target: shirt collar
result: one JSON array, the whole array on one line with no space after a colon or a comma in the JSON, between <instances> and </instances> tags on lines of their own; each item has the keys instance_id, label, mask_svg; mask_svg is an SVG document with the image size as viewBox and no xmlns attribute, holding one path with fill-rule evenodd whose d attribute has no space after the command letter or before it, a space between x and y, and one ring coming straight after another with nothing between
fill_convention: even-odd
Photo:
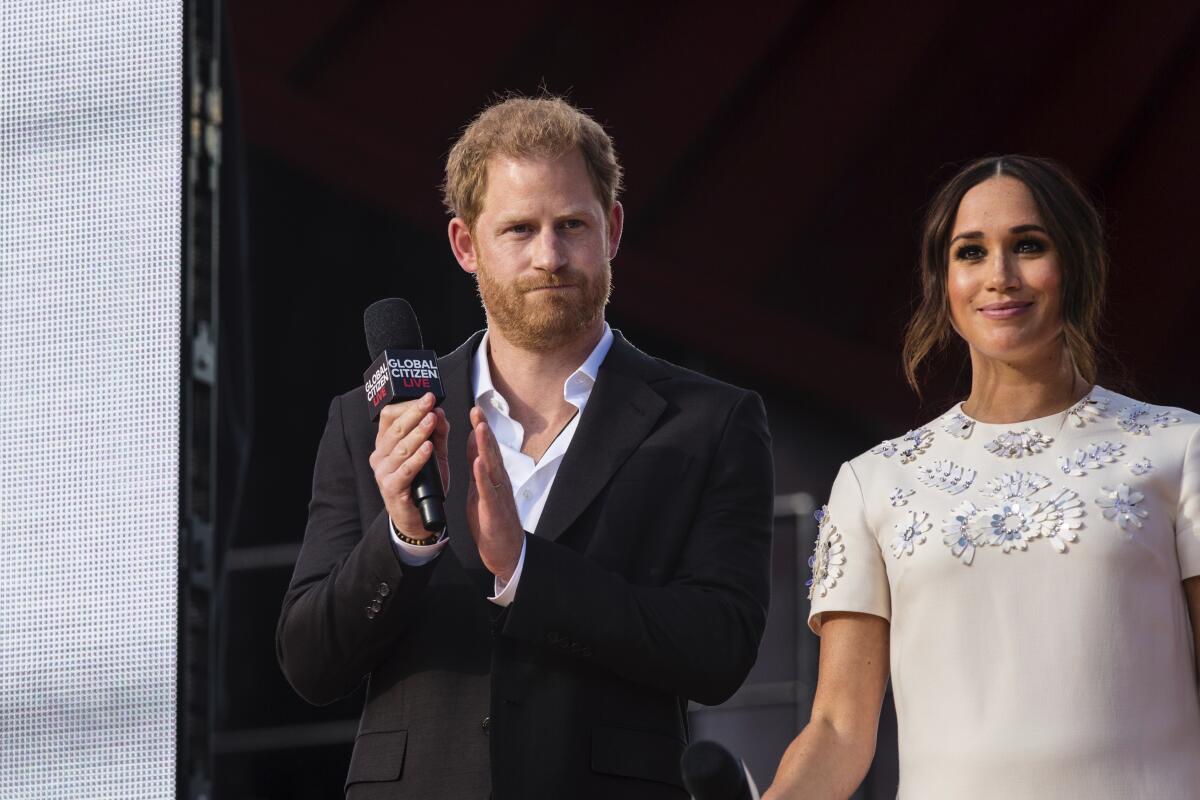
<instances>
[{"instance_id":1,"label":"shirt collar","mask_svg":"<svg viewBox=\"0 0 1200 800\"><path fill-rule=\"evenodd\" d=\"M614 337L612 330L606 320L601 339L585 360L564 382L564 399L582 410L589 396L597 378L599 369L612 345ZM508 408L506 401L495 388L491 377L489 360L487 355L488 349L489 333L486 329L474 353L472 369L472 386L475 402L479 405L494 398L497 402L497 408L507 416Z\"/></svg>"}]
</instances>

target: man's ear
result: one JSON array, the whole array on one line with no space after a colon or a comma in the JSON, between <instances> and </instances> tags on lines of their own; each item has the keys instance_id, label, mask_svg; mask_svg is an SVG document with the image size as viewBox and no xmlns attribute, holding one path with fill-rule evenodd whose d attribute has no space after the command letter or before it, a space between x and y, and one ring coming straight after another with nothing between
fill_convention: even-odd
<instances>
[{"instance_id":1,"label":"man's ear","mask_svg":"<svg viewBox=\"0 0 1200 800\"><path fill-rule=\"evenodd\" d=\"M451 249L456 259L464 271L470 273L476 273L478 266L478 256L472 232L464 220L455 215L448 224L448 236Z\"/></svg>"},{"instance_id":2,"label":"man's ear","mask_svg":"<svg viewBox=\"0 0 1200 800\"><path fill-rule=\"evenodd\" d=\"M607 229L609 250L608 257L610 261L616 256L620 243L623 230L624 213L622 204L617 200L608 214Z\"/></svg>"}]
</instances>

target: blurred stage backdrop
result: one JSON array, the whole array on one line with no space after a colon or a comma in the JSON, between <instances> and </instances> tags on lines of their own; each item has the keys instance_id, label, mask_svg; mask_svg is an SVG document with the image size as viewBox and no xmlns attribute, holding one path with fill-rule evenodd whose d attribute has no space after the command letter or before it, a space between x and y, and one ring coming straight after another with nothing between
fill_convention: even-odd
<instances>
[{"instance_id":1,"label":"blurred stage backdrop","mask_svg":"<svg viewBox=\"0 0 1200 800\"><path fill-rule=\"evenodd\" d=\"M923 407L905 387L899 364L900 335L915 298L914 253L922 206L953 165L981 155L1019 151L1061 159L1080 175L1107 211L1114 267L1107 339L1136 390L1152 401L1200 409L1200 378L1188 349L1200 276L1190 236L1200 220L1200 5L1177 3L1032 4L800 2L571 5L534 0L472 5L374 0L262 1L229 4L225 47L220 360L222 373L221 582L214 749L217 798L329 798L341 792L362 694L321 709L306 706L285 684L273 653L274 623L304 528L313 459L331 395L359 384L366 362L361 310L381 296L404 296L416 307L429 346L444 354L484 323L471 280L448 251L438 186L445 154L461 127L491 98L506 91L563 93L608 126L626 169L627 230L615 267L610 322L644 350L762 392L770 411L778 476L773 606L760 660L744 689L723 707L693 711L694 736L718 739L745 756L764 788L785 746L807 719L816 673L817 638L807 631L804 583L815 530L810 510L821 503L841 461L940 412L965 392L960 358L952 357L931 378ZM887 704L876 763L859 798L895 796L895 723Z\"/></svg>"}]
</instances>

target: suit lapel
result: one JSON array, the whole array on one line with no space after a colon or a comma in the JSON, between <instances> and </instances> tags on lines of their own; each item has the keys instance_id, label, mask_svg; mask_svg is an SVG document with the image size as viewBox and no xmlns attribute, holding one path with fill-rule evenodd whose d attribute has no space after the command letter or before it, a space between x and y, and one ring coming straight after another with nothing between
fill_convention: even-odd
<instances>
[{"instance_id":1,"label":"suit lapel","mask_svg":"<svg viewBox=\"0 0 1200 800\"><path fill-rule=\"evenodd\" d=\"M536 531L537 536L555 540L577 519L649 433L667 405L666 401L648 385L648 380L660 373L655 362L628 343L619 332L614 332L613 344L603 363L576 432L561 464Z\"/></svg>"},{"instance_id":2,"label":"suit lapel","mask_svg":"<svg viewBox=\"0 0 1200 800\"><path fill-rule=\"evenodd\" d=\"M446 511L450 546L460 564L488 596L494 589L492 577L484 567L467 525L466 508L467 485L471 479L466 457L467 438L471 430L469 412L474 403L471 378L471 366L474 353L483 332L477 332L455 351L441 360L443 386L446 396L442 406L450 424L448 451L450 467L450 485L446 500Z\"/></svg>"}]
</instances>

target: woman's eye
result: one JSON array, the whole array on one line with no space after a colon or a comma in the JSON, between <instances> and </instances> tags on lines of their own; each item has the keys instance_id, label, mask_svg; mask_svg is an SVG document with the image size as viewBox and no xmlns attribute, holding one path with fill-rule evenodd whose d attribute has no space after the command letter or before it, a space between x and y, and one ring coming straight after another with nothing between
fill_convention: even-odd
<instances>
[{"instance_id":1,"label":"woman's eye","mask_svg":"<svg viewBox=\"0 0 1200 800\"><path fill-rule=\"evenodd\" d=\"M1025 239L1020 241L1016 245L1015 252L1020 253L1040 253L1045 251L1045 245L1040 241L1033 239Z\"/></svg>"},{"instance_id":2,"label":"woman's eye","mask_svg":"<svg viewBox=\"0 0 1200 800\"><path fill-rule=\"evenodd\" d=\"M960 246L955 252L955 259L960 260L972 261L982 259L986 254L982 247L973 244Z\"/></svg>"}]
</instances>

